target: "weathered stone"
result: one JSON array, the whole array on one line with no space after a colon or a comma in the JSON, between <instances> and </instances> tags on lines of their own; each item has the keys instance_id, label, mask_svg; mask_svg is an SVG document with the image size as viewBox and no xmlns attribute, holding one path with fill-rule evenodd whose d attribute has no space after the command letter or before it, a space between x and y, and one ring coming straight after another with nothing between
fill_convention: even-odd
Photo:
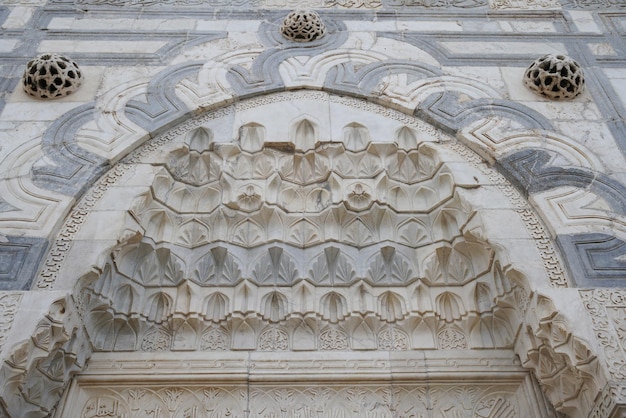
<instances>
[{"instance_id":1,"label":"weathered stone","mask_svg":"<svg viewBox=\"0 0 626 418\"><path fill-rule=\"evenodd\" d=\"M0 415L13 418L54 416L265 417L429 416L617 418L626 407L623 274L626 233L626 75L623 43L626 27L621 5L611 0L165 0L9 0L0 5L0 55L0 279L0 313ZM31 99L19 84L24 59L44 51L67 53L81 63L82 87L70 96L53 102ZM539 97L519 80L538 51L566 51L584 67L586 88L572 101ZM559 82L542 77L539 84L566 89L578 70L556 66ZM316 8L290 15L293 9Z\"/></svg>"},{"instance_id":2,"label":"weathered stone","mask_svg":"<svg viewBox=\"0 0 626 418\"><path fill-rule=\"evenodd\" d=\"M26 93L33 97L41 99L54 99L67 96L77 90L81 85L83 77L82 73L77 64L69 58L59 54L52 53L39 55L27 63L22 79L23 86Z\"/></svg>"},{"instance_id":3,"label":"weathered stone","mask_svg":"<svg viewBox=\"0 0 626 418\"><path fill-rule=\"evenodd\" d=\"M292 12L285 18L281 27L281 34L287 39L297 42L310 42L324 36L326 32L326 27L318 14L312 10L297 10Z\"/></svg>"},{"instance_id":4,"label":"weathered stone","mask_svg":"<svg viewBox=\"0 0 626 418\"><path fill-rule=\"evenodd\" d=\"M567 56L561 55L548 54L538 59L531 64L526 71L524 77L524 82L526 86L535 92L545 97L555 100L567 100L572 99L580 94L583 90L585 82L583 71L578 63Z\"/></svg>"}]
</instances>

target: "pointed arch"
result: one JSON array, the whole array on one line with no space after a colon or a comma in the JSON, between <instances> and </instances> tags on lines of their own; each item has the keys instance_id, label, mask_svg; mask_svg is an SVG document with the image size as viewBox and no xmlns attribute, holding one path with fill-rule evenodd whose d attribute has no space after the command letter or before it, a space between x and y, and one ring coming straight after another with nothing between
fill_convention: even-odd
<instances>
[{"instance_id":1,"label":"pointed arch","mask_svg":"<svg viewBox=\"0 0 626 418\"><path fill-rule=\"evenodd\" d=\"M486 348L510 349L512 336L529 323L506 281L500 267L489 270L494 254L476 249L489 242L488 221L477 221L476 202L462 198L478 187L458 180L461 176L446 166L445 152L433 143L427 150L432 157L427 175L421 172L420 150L398 150L398 146L384 143L353 150L322 144L318 148L319 134L305 125L298 134L313 144L287 150L270 147L242 152L232 143L209 146L208 152L225 157L224 171L243 154L263 156L270 167L283 167L281 161L293 151L305 160L316 153L330 161L345 153L362 154L380 161L375 170L348 171L328 165L329 176L303 178L297 187L307 187L312 180L324 183L321 187L330 190L327 203L319 206L322 217L308 204L297 211L271 197L242 213L236 206L222 200L211 212L185 205L186 210L164 210L159 217L143 223L140 204L132 213L133 230L146 235L141 242L129 242L112 253L120 273L110 263L91 292L82 300L92 316L93 338L99 346L116 351L124 349L163 352L179 349L226 350L259 350L259 346L292 349L349 351L353 349L403 349L439 348L452 350ZM356 264L345 280L332 283L332 291L323 280L304 282L314 290L292 300L289 287L309 278L308 260L328 246L324 259L336 270L341 266L336 255L345 253L352 260L364 260L378 253L388 274L377 282L365 280L367 266ZM342 188L346 184L369 184L368 193L386 192L367 208L345 205L342 196L334 191ZM189 226L194 233L201 232L200 224L229 232L219 235L219 246L201 238L177 243L165 225ZM562 359L565 355L557 348L563 339L543 343L539 358L531 349L522 355L527 366L539 371L549 359ZM231 251L243 260L229 280L207 280L209 269L226 269ZM161 198L171 192L176 176L162 172L156 180L168 186L148 204L166 206L171 201ZM238 190L251 178L237 178L232 171L222 175L215 189ZM116 319L111 306L139 312L144 322L137 324ZM424 273L402 268L396 253L413 254ZM112 286L129 280L150 290L137 300L129 294L130 285ZM184 305L170 295L181 282L188 282ZM500 282L497 294L489 294L486 276L492 274ZM266 175L277 191L291 178ZM389 197L392 192L405 193L401 205ZM584 374L589 391L597 390L600 380L592 383ZM307 340L300 345L288 331L297 332ZM388 163L394 159L398 171L389 176ZM284 232L269 231L268 225L282 225ZM184 191L192 196L202 181ZM203 260L207 272L198 270L197 260ZM189 270L203 277L189 280ZM399 225L405 238L401 239L394 225ZM296 230L301 234L291 242L285 236L294 236ZM197 322L186 317L195 315L202 317ZM179 341L178 329L188 337ZM404 139L401 149L414 139ZM535 319L545 327L545 317ZM398 152L404 153L401 162L397 158ZM202 306L201 313L190 307ZM456 289L442 291L447 285ZM532 291L523 294L532 299ZM291 308L299 303L300 311ZM354 340L360 334L365 340Z\"/></svg>"}]
</instances>

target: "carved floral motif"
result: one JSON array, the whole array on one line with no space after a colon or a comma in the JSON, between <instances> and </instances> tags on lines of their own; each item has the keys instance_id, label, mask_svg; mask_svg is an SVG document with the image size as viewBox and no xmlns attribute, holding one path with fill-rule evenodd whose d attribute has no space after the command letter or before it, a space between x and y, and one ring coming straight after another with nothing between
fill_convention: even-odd
<instances>
[{"instance_id":1,"label":"carved floral motif","mask_svg":"<svg viewBox=\"0 0 626 418\"><path fill-rule=\"evenodd\" d=\"M259 338L259 342L258 346L260 351L284 351L288 350L289 346L289 340L288 336L286 332L278 328L273 327L266 330L261 334Z\"/></svg>"},{"instance_id":2,"label":"carved floral motif","mask_svg":"<svg viewBox=\"0 0 626 418\"><path fill-rule=\"evenodd\" d=\"M227 333L222 330L218 329L210 329L203 335L200 344L200 350L207 351L224 351L230 349L230 339Z\"/></svg>"},{"instance_id":3,"label":"carved floral motif","mask_svg":"<svg viewBox=\"0 0 626 418\"><path fill-rule=\"evenodd\" d=\"M22 297L22 293L8 293L0 295L0 351L2 351L3 345L10 331L16 314L20 305Z\"/></svg>"},{"instance_id":4,"label":"carved floral motif","mask_svg":"<svg viewBox=\"0 0 626 418\"><path fill-rule=\"evenodd\" d=\"M378 345L379 349L383 350L392 351L399 351L408 350L410 347L408 336L402 331L398 329L392 328L388 328L381 332L378 336Z\"/></svg>"},{"instance_id":5,"label":"carved floral motif","mask_svg":"<svg viewBox=\"0 0 626 418\"><path fill-rule=\"evenodd\" d=\"M580 293L582 297L586 308L591 317L594 329L599 338L599 341L604 351L605 360L612 378L618 381L626 381L626 292L622 290L598 289L596 290L581 290Z\"/></svg>"},{"instance_id":6,"label":"carved floral motif","mask_svg":"<svg viewBox=\"0 0 626 418\"><path fill-rule=\"evenodd\" d=\"M447 328L440 331L438 335L439 348L444 349L467 349L467 343L465 335L460 331L456 329L452 328Z\"/></svg>"},{"instance_id":7,"label":"carved floral motif","mask_svg":"<svg viewBox=\"0 0 626 418\"><path fill-rule=\"evenodd\" d=\"M490 0L490 7L493 9L550 9L560 8L561 6L558 0Z\"/></svg>"},{"instance_id":8,"label":"carved floral motif","mask_svg":"<svg viewBox=\"0 0 626 418\"><path fill-rule=\"evenodd\" d=\"M320 349L326 351L341 351L348 350L349 346L347 336L345 332L339 329L330 327L324 330L320 333L319 340L320 340L319 345Z\"/></svg>"},{"instance_id":9,"label":"carved floral motif","mask_svg":"<svg viewBox=\"0 0 626 418\"><path fill-rule=\"evenodd\" d=\"M154 329L146 334L141 344L141 350L149 352L157 352L169 350L171 345L171 335L164 330L160 329Z\"/></svg>"}]
</instances>

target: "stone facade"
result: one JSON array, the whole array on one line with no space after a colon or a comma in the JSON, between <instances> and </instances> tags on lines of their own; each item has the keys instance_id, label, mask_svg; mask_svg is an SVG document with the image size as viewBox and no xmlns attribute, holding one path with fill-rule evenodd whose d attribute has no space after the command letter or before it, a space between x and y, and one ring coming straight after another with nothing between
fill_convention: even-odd
<instances>
[{"instance_id":1,"label":"stone facade","mask_svg":"<svg viewBox=\"0 0 626 418\"><path fill-rule=\"evenodd\" d=\"M626 66L626 6L612 0L166 0L0 1L0 328L0 417L180 417L299 418L398 417L620 417L626 414ZM31 97L22 86L50 89L65 64L25 66L41 55L71 57L83 78L55 101ZM580 67L547 66L536 73L528 66L545 55L570 59ZM568 90L584 72L584 88L564 97L557 90ZM525 79L560 94L534 93Z\"/></svg>"}]
</instances>

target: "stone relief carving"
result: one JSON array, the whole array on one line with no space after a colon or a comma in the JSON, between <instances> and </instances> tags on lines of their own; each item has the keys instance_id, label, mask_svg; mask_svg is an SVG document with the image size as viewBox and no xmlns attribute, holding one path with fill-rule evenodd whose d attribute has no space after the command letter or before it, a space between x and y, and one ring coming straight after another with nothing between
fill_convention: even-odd
<instances>
[{"instance_id":1,"label":"stone relief carving","mask_svg":"<svg viewBox=\"0 0 626 418\"><path fill-rule=\"evenodd\" d=\"M230 349L230 338L226 331L222 329L217 328L213 328L206 331L203 335L201 339L200 346L200 350L205 351L224 351Z\"/></svg>"},{"instance_id":2,"label":"stone relief carving","mask_svg":"<svg viewBox=\"0 0 626 418\"><path fill-rule=\"evenodd\" d=\"M52 287L65 258L74 241L74 238L79 231L91 209L108 189L115 183L117 179L126 173L131 166L123 164L118 164L111 170L104 175L98 182L73 209L67 217L62 229L57 238L53 243L44 262L39 274L39 279L37 283L37 288L48 288Z\"/></svg>"},{"instance_id":3,"label":"stone relief carving","mask_svg":"<svg viewBox=\"0 0 626 418\"><path fill-rule=\"evenodd\" d=\"M58 260L63 260L63 254L65 250L60 248L60 245L71 245L71 243L66 241L65 239L54 244L51 255L46 261L46 265L43 274L49 275L46 281L40 280L40 285L44 287L48 287L50 283L54 281L53 277L56 274L52 271L58 269ZM240 190L239 197L238 201L244 206L248 206L250 211L254 209L253 208L259 203L255 203L260 195L260 194L253 189L254 188L245 187ZM77 190L84 186L83 183L72 180L71 185L66 183L66 184L60 187L66 187L69 193L77 193ZM366 188L359 186L360 190L353 194L353 202L360 202L362 197L366 197L368 193ZM94 178L96 172L101 172L103 168L101 161L96 161L96 171L92 170L93 166L89 169L93 171L85 174L90 179ZM45 177L47 178L46 182L52 181L49 179L55 178L59 178L64 177L52 176L48 176L49 172L48 175L40 170L36 173L35 177L40 180ZM363 133L359 131L359 127L351 127L350 129L349 138L356 137L354 138L359 138ZM128 106L128 113L135 114L142 109L140 105L133 102L133 106ZM70 118L71 123L66 123L73 126L76 125L78 120L82 120L83 116L78 117L74 118ZM61 160L57 161L56 167L67 167L66 160L62 159L63 163ZM175 113L180 111L181 104L172 104L171 106L174 112ZM57 136L61 137L61 132L57 132L56 134L50 133L49 137L53 139ZM67 136L63 131L63 138L72 137L72 132L67 132ZM189 231L194 230L193 226L194 224L187 225ZM146 118L142 116L142 121L148 123L154 123L155 121L150 122L146 120ZM325 74L330 70L327 68L320 72ZM70 153L68 155L76 152L77 150L72 148ZM51 143L51 149L54 148L56 149L56 145ZM156 92L151 92L152 96L156 96ZM65 230L61 235L67 235ZM57 157L51 156L47 156L53 159ZM388 63L388 67L392 65L391 63ZM90 118L93 116L88 112ZM364 201L360 204L364 204L367 202ZM155 89L156 84L154 84L153 89ZM558 280L562 283L563 279ZM213 74L213 78L217 75ZM188 239L196 239L192 237ZM180 77L177 74L176 77ZM494 106L490 106L491 109ZM119 170L119 167L115 168ZM87 111L85 110L83 113Z\"/></svg>"},{"instance_id":4,"label":"stone relief carving","mask_svg":"<svg viewBox=\"0 0 626 418\"><path fill-rule=\"evenodd\" d=\"M551 239L541 222L534 213L518 190L506 182L502 181L503 175L492 170L486 170L480 159L476 155L471 153L464 147L452 143L450 147L460 154L482 171L489 176L506 197L513 203L523 219L527 229L537 244L545 268L548 274L551 284L556 287L568 287L568 282Z\"/></svg>"},{"instance_id":5,"label":"stone relief carving","mask_svg":"<svg viewBox=\"0 0 626 418\"><path fill-rule=\"evenodd\" d=\"M391 351L402 351L410 349L409 339L407 334L403 331L399 329L395 328L386 328L378 334L378 348L382 350Z\"/></svg>"},{"instance_id":6,"label":"stone relief carving","mask_svg":"<svg viewBox=\"0 0 626 418\"><path fill-rule=\"evenodd\" d=\"M0 352L2 351L4 343L11 329L16 312L17 313L22 297L22 293L0 293Z\"/></svg>"},{"instance_id":7,"label":"stone relief carving","mask_svg":"<svg viewBox=\"0 0 626 418\"><path fill-rule=\"evenodd\" d=\"M575 336L569 331L567 322L561 314L557 312L551 300L539 294L532 304L534 318L526 330L527 338L524 342L528 349L521 358L524 365L534 369L548 397L560 412L570 415L576 415L583 411L593 410L597 395L605 388L608 376L605 376L598 359L586 342ZM593 386L592 394L586 389Z\"/></svg>"},{"instance_id":8,"label":"stone relief carving","mask_svg":"<svg viewBox=\"0 0 626 418\"><path fill-rule=\"evenodd\" d=\"M38 324L32 337L15 345L0 367L0 412L3 416L12 417L30 416L43 418L49 416L59 401L73 374L83 369L87 359L91 354L91 347L84 334L71 305L65 298L54 302L48 314Z\"/></svg>"},{"instance_id":9,"label":"stone relief carving","mask_svg":"<svg viewBox=\"0 0 626 418\"><path fill-rule=\"evenodd\" d=\"M462 332L457 329L453 328L446 328L441 331L437 334L439 348L444 350L455 349L466 349L467 347L466 337Z\"/></svg>"},{"instance_id":10,"label":"stone relief carving","mask_svg":"<svg viewBox=\"0 0 626 418\"><path fill-rule=\"evenodd\" d=\"M330 271L321 271L320 275L319 283L326 283L325 280L329 280L331 284L340 283L354 283L357 276L352 267L349 256L343 247L337 247L331 248L329 247L324 249L324 256L320 251L319 260L338 260L333 264L334 270ZM208 273L202 272L197 274L196 282L201 282L203 278L217 277L224 281L215 281L210 283L219 283L219 285L229 284L228 280L233 277L237 277L237 274L230 271L228 266L237 265L233 256L227 247L213 247L211 253L207 257L206 265L216 270L216 273ZM237 210L252 213L260 209L260 205L264 197L262 192L256 191L252 185L242 185L242 187L236 190L237 194L233 201L233 206ZM368 212L371 208L372 196L375 194L363 184L358 183L353 186L345 201L349 203L348 209L357 211ZM196 243L208 240L208 236L202 231L206 225L193 221L184 225L186 227L181 234L181 242L187 243L187 245L192 246ZM424 238L424 231L427 227L422 226L422 219L410 219L406 221L407 227L402 236L405 242L415 242L422 243L430 238ZM399 275L394 276L395 270L407 272L407 268L403 270L399 267L389 267L393 265L398 266L402 266L402 262L384 264L385 259L382 255L382 248L376 248L376 254L383 258L383 262L377 262L376 266L381 273L383 280L390 277L404 277L404 279L397 279L402 283L406 283L411 274ZM350 151L364 151L358 147L360 134L357 129L351 129L348 137L357 145L351 146ZM211 302L206 302L211 306L218 306L212 314L212 318L216 318L216 322L223 320L226 314L223 314L218 301L211 300ZM215 341L221 341L215 345L221 347L230 347L230 343L227 339L215 337ZM120 294L128 294L132 295L133 290L132 287L126 290L120 289ZM272 280L287 280L278 274L272 276ZM119 299L127 302L137 297L125 296ZM245 6L244 2L231 2L227 5ZM308 242L310 236L314 236L314 234L309 234L307 238L298 238L302 242ZM553 256L549 257L546 257L549 264L557 259ZM220 6L227 6L222 0L213 3ZM157 4L147 4L150 2L130 2L131 6L133 4L143 3L149 6ZM303 230L310 225L303 222L299 225ZM165 309L157 306L165 306L165 302L155 305L158 309L156 311ZM328 309L327 317L331 318L333 309ZM344 2L345 4L341 7L358 7ZM182 1L187 4L194 5L194 1ZM541 234L541 226L536 228L537 234ZM557 274L550 277L554 280L558 280ZM527 215L532 223L532 212ZM227 252L224 256L220 253L225 248ZM151 315L156 319L159 315L155 313ZM419 2L411 2L415 5L419 7ZM484 300L489 299L481 296L479 300ZM282 3L281 2L265 2L276 4ZM367 331L363 331L363 335L368 335ZM180 300L184 299L181 292ZM252 152L257 150L247 150L245 151ZM550 245L549 241L546 241L546 245ZM215 334L223 337L224 334ZM390 306L395 306L390 301ZM309 278L314 276L310 273ZM559 269L554 267L553 271ZM482 304L476 302L477 306ZM56 257L57 253L51 257ZM267 259L272 259L269 255ZM276 271L272 270L272 275ZM336 323L341 319L336 319ZM403 2L408 5L409 2ZM545 255L546 251L541 253ZM372 273L372 279L375 273ZM388 312L383 315L389 315ZM173 326L172 329L178 329ZM302 235L306 235L303 231ZM326 305L330 307L330 303ZM226 312L226 308L222 311ZM192 184L191 179L189 184ZM337 301L336 305L340 304ZM258 141L262 143L265 141ZM108 2L102 2L103 4Z\"/></svg>"},{"instance_id":11,"label":"stone relief carving","mask_svg":"<svg viewBox=\"0 0 626 418\"><path fill-rule=\"evenodd\" d=\"M207 2L203 0L166 0L162 1L148 0L132 0L128 1L124 0L79 0L75 3L80 4L100 6L120 6L141 7L150 7L168 5L195 6L206 4ZM218 0L210 0L210 3L215 6L226 6L230 5L239 6L244 6L250 4L255 5L259 1L251 0L236 0L232 1ZM53 0L53 3L63 4L68 3L67 0Z\"/></svg>"},{"instance_id":12,"label":"stone relief carving","mask_svg":"<svg viewBox=\"0 0 626 418\"><path fill-rule=\"evenodd\" d=\"M313 293L304 282L293 296L279 296L279 292L287 292L287 288L275 290L258 299L265 308L255 304L251 297L259 292L252 283L243 283L230 292L223 286L222 291L231 294L236 303L229 305L227 296L209 298L206 307L213 308L213 313L205 312L201 316L218 320L230 317L226 306L239 306L242 313L259 312L268 319L264 321L250 317L244 321L221 320L222 327L212 341L207 338L202 339L201 350L224 350L232 332L232 347L239 349L264 349L279 351L289 348L289 334L293 332L292 343L305 344L309 338L308 349L314 349L317 343L320 350L342 351L376 346L375 342L368 344L367 339L378 334L378 345L393 350L404 350L413 334L418 347L427 348L424 344L436 329L437 317L445 323L455 323L455 330L446 325L437 334L440 348L466 348L471 335L472 347L483 347L487 338L496 346L509 347L515 331L502 333L508 320L511 328L519 327L519 318L501 316L506 312L485 304L490 292L501 295L503 307L526 301L517 295L527 292L514 274L508 279L499 272L494 278L487 279L483 284L496 283L495 290L483 289L466 299L447 290L428 302L428 290L420 285L406 290L407 297L390 291L375 292L375 288L356 283L359 290L346 289L347 294L361 294L366 297L357 302L364 309L379 309L378 316L383 322L378 326L371 316L368 325L363 325L362 314L349 313L350 318L335 316L330 312L344 312L342 297L326 298L326 303L335 306L326 308L330 319L341 322L341 327L330 324L326 325L302 326L303 322L285 321L285 300L300 300L299 307L294 305L289 317L317 304L308 301ZM88 276L80 286L90 282L75 298L93 344L100 350L133 350L137 348L152 352L167 351L176 347L194 351L196 338L202 331L203 320L188 316L197 304L197 288L190 284L181 286L181 265L175 262L176 256L166 249L152 251L158 258L152 258L149 246L138 241L139 245L127 244L114 252L122 271L131 271L138 276L132 281L145 287L143 291L132 291L131 284L114 279L113 267L105 267L102 277ZM593 370L597 361L581 341L571 337L548 337L542 344L531 344L526 364L537 368L542 384L546 384L543 377L550 383L555 404L571 411L577 408L573 399L588 400L584 393L594 394L594 383L600 385L598 373L591 382L587 370ZM574 373L574 377L566 377L581 383L574 390L575 397L562 401L559 394L573 395L551 381L555 369L541 370L554 362L553 357L558 355L560 376ZM577 367L568 366L569 358L562 355L564 340L573 341L575 352L588 354L584 358L577 354ZM405 319L405 301L417 296L417 312ZM476 320L466 307L476 303L478 326L470 327ZM543 321L548 328L554 324L554 315L549 313ZM285 322L279 327L266 328L267 321ZM138 259L134 266L123 260L129 254ZM367 294L377 294L378 304L367 299ZM215 329L211 325L203 335L215 335ZM399 327L389 332L388 322L397 323ZM515 312L535 312L538 308L528 309L524 307ZM315 342L315 329L319 329L319 341ZM542 333L536 330L531 333L542 338ZM182 326L177 318L187 318ZM533 354L538 346L539 358ZM393 253L386 249L387 259ZM155 269L145 270L155 263ZM590 392L581 392L584 386ZM119 318L129 318L125 323ZM565 323L559 330L567 329ZM167 287L175 291L173 295Z\"/></svg>"},{"instance_id":13,"label":"stone relief carving","mask_svg":"<svg viewBox=\"0 0 626 418\"><path fill-rule=\"evenodd\" d=\"M623 382L626 378L626 357L624 354L626 347L626 338L623 331L626 320L626 292L619 290L597 289L595 290L579 290L586 308L591 317L595 331L599 337L599 341L604 351L605 358L611 378L618 382Z\"/></svg>"},{"instance_id":14,"label":"stone relief carving","mask_svg":"<svg viewBox=\"0 0 626 418\"><path fill-rule=\"evenodd\" d=\"M581 9L591 9L614 8L621 9L626 7L626 5L620 2L616 2L612 0L560 0L564 8Z\"/></svg>"},{"instance_id":15,"label":"stone relief carving","mask_svg":"<svg viewBox=\"0 0 626 418\"><path fill-rule=\"evenodd\" d=\"M463 228L474 215L434 144L422 144L407 152L394 143L377 143L345 149L344 145L320 144L311 151L305 128L288 142L273 142L266 137L262 145L247 137L247 152L234 143L216 143L211 132L204 127L186 132L183 145L171 147L149 191L137 199L130 210L129 226L141 231L119 243L100 272L87 274L79 281L74 297L92 344L99 351L190 351L255 350L276 352L306 350L334 351L440 349L515 348L517 335L529 326L528 345L520 355L527 367L534 369L556 407L576 416L592 407L593 397L604 385L596 360L580 339L553 334L552 328L569 334L568 325L550 311L533 320L534 311L550 303L527 290L525 278L509 267L502 267L493 250L483 239ZM375 203L363 205L349 201L359 183ZM242 203L240 190L255 189L255 207ZM184 232L190 223L195 236Z\"/></svg>"},{"instance_id":16,"label":"stone relief carving","mask_svg":"<svg viewBox=\"0 0 626 418\"><path fill-rule=\"evenodd\" d=\"M540 416L553 417L557 415L542 406L544 400L536 396L536 388L530 381L517 382L503 382L499 385L481 383L475 384L458 384L434 383L430 385L412 384L402 384L388 385L376 383L335 383L327 385L313 384L306 387L300 384L287 386L283 384L257 385L246 386L234 384L206 385L153 385L149 386L112 384L107 387L100 385L80 389L81 403L64 409L64 414L72 413L82 418L101 416L123 417L130 416L153 416L157 413L160 418L179 417L198 418L202 416L219 417L289 417L349 418L357 415L369 418L424 416L433 413L442 416L505 417Z\"/></svg>"},{"instance_id":17,"label":"stone relief carving","mask_svg":"<svg viewBox=\"0 0 626 418\"><path fill-rule=\"evenodd\" d=\"M612 385L607 385L599 396L595 407L589 414L589 418L599 418L623 415L626 411L623 406L624 400L624 387L616 387Z\"/></svg>"},{"instance_id":18,"label":"stone relief carving","mask_svg":"<svg viewBox=\"0 0 626 418\"><path fill-rule=\"evenodd\" d=\"M348 8L392 8L405 7L428 8L474 8L488 5L486 0L443 0L435 2L428 0L319 0L315 2L300 0L237 0L233 1L219 0L170 0L161 1L147 0L134 0L130 1L114 0L78 0L78 4L94 6L119 6L142 7L177 6L189 6L208 5L212 7L230 7L234 8L255 7L263 7L272 9L281 8L333 7ZM74 4L68 0L52 0L52 4Z\"/></svg>"},{"instance_id":19,"label":"stone relief carving","mask_svg":"<svg viewBox=\"0 0 626 418\"><path fill-rule=\"evenodd\" d=\"M555 9L561 7L559 0L490 0L490 7L493 9Z\"/></svg>"},{"instance_id":20,"label":"stone relief carving","mask_svg":"<svg viewBox=\"0 0 626 418\"><path fill-rule=\"evenodd\" d=\"M481 7L487 5L487 0L440 0L436 1L426 0L386 0L385 4L394 7L408 7L431 8L448 8L446 7L471 8Z\"/></svg>"},{"instance_id":21,"label":"stone relief carving","mask_svg":"<svg viewBox=\"0 0 626 418\"><path fill-rule=\"evenodd\" d=\"M425 144L415 151L406 152L391 144L371 144L366 150L356 153L344 152L342 146L327 144L303 153L290 154L267 148L254 154L242 153L224 167L221 147L200 155L194 168L185 170L184 176L167 165L157 176L150 191L136 201L131 213L148 235L158 242L173 242L193 249L217 241L233 242L248 248L256 247L277 237L292 245L310 247L318 244L337 234L337 224L342 232L339 241L357 247L369 245L380 239L374 227L378 221L389 223L392 230L383 232L407 245L412 245L410 240L415 236L427 243L440 238L450 239L446 230L436 228L450 223L463 224L466 213L447 207L460 203L449 172L441 165L430 147ZM195 152L183 147L172 154L185 161ZM431 212L430 216L407 215L410 212ZM276 275L269 270L265 274L259 270L257 275L261 281L267 280L258 275ZM205 175L202 186L193 179ZM349 211L364 212L361 216L353 216ZM271 168L276 160L278 174ZM434 233L427 232L430 224L434 227ZM354 176L362 177L361 181L355 183ZM252 182L268 184L263 188ZM301 213L311 213L305 220ZM209 228L219 223L221 228ZM262 263L267 269L272 264ZM175 163L182 167L186 163Z\"/></svg>"},{"instance_id":22,"label":"stone relief carving","mask_svg":"<svg viewBox=\"0 0 626 418\"><path fill-rule=\"evenodd\" d=\"M376 9L382 7L382 0L324 0L324 7L331 7L338 6L344 8L355 8Z\"/></svg>"},{"instance_id":23,"label":"stone relief carving","mask_svg":"<svg viewBox=\"0 0 626 418\"><path fill-rule=\"evenodd\" d=\"M141 4L143 6L154 6L158 3L154 2L145 1L139 2L133 2L129 3L137 5ZM103 4L103 5L115 3L116 2L110 1L99 1L101 2L94 1L93 4ZM416 6L420 6L419 2L402 2L406 6L410 6L411 4ZM463 2L446 2L452 4L459 5L459 7L463 7ZM245 5L244 2L231 2L235 6ZM223 1L218 1L214 3L221 6L225 5ZM441 2L437 2L437 4L431 4L430 8L431 7L437 7ZM181 2L186 3L192 5L195 3L193 1ZM57 164L60 166L65 166L65 164ZM392 6L386 5L388 8ZM596 2L597 4L602 3L600 2ZM165 4L169 4L167 1ZM280 2L276 2L277 5ZM293 2L289 3L293 5ZM355 5L351 7L356 7ZM246 200L245 198L241 200ZM588 3L590 2L585 2ZM425 2L424 3L425 6Z\"/></svg>"},{"instance_id":24,"label":"stone relief carving","mask_svg":"<svg viewBox=\"0 0 626 418\"><path fill-rule=\"evenodd\" d=\"M495 383L475 382L463 384L435 381L427 385L422 383L393 383L377 380L366 383L355 381L310 382L304 386L301 382L264 384L237 382L214 384L183 383L173 384L160 383L149 385L110 382L77 388L72 395L73 403L66 405L61 412L65 416L95 417L100 416L127 417L133 416L186 417L295 417L348 418L356 415L371 418L426 416L431 413L440 416L508 417L538 416L551 417L558 416L547 404L535 382L528 378L509 378Z\"/></svg>"},{"instance_id":25,"label":"stone relief carving","mask_svg":"<svg viewBox=\"0 0 626 418\"><path fill-rule=\"evenodd\" d=\"M389 134L397 142L372 142L365 125L350 122L342 132L348 143L316 143L315 124L299 118L288 140L272 141L260 121L241 126L239 143L218 142L205 123L225 115L226 109L187 123L148 144L128 159L87 197L92 201L78 204L76 228L65 227L74 235L100 194L122 177L131 165L150 155L154 163L154 151L169 144L149 192L137 197L129 212L129 228L139 233L126 235L100 270L82 278L73 296L92 343L100 351L214 351L260 350L260 345L275 352L304 350L335 351L439 349L514 348L517 334L533 321L523 318L536 308L537 296L528 290L520 274L501 262L471 222L476 213L462 196L475 186L459 184L439 154L452 149L489 175L489 169L461 145L420 143L420 135L435 135L431 127L424 130L410 118L385 110L404 126ZM575 358L562 353L558 342L540 340L540 355L528 348L520 355L552 389L550 396L560 410L582 411L589 406L588 394L597 393L602 383L591 378ZM563 398L549 371L540 370L546 358L560 360L558 373L581 383ZM527 217L530 226L536 219L520 195L500 175L493 180ZM551 243L539 223L533 238ZM558 273L559 264L546 248L547 262ZM585 364L597 364L595 357L588 357Z\"/></svg>"}]
</instances>

